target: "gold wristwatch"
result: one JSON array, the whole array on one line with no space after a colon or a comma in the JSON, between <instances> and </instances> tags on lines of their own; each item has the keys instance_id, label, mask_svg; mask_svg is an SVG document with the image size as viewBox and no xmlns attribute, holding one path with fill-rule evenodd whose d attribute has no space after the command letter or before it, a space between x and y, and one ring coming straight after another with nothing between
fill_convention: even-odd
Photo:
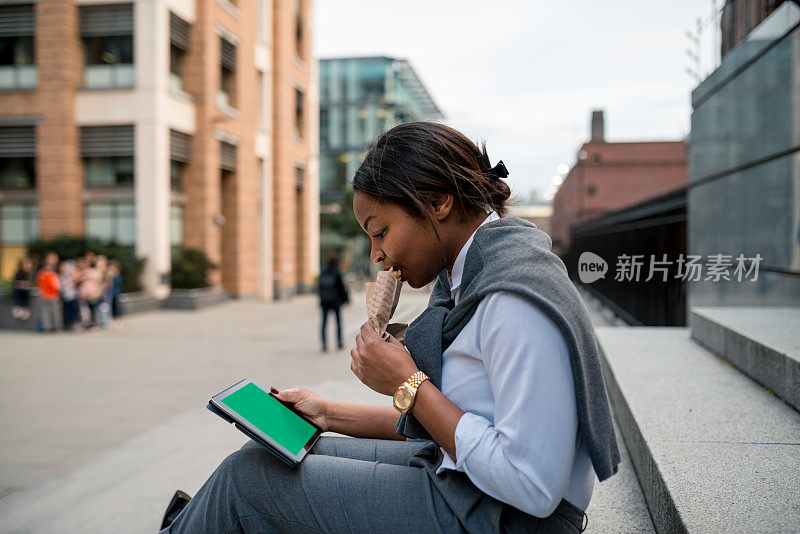
<instances>
[{"instance_id":1,"label":"gold wristwatch","mask_svg":"<svg viewBox=\"0 0 800 534\"><path fill-rule=\"evenodd\" d=\"M395 408L403 414L407 414L410 411L414 404L418 388L426 380L430 378L420 370L409 377L395 392L393 398L393 404Z\"/></svg>"}]
</instances>

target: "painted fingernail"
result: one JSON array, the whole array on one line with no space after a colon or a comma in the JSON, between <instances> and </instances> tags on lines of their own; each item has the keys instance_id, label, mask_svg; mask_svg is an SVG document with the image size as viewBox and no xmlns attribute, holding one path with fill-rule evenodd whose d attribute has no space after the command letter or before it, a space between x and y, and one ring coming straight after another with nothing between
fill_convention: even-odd
<instances>
[{"instance_id":1,"label":"painted fingernail","mask_svg":"<svg viewBox=\"0 0 800 534\"><path fill-rule=\"evenodd\" d=\"M270 389L271 393L275 394L279 394L279 390L278 390L272 386L270 386Z\"/></svg>"}]
</instances>

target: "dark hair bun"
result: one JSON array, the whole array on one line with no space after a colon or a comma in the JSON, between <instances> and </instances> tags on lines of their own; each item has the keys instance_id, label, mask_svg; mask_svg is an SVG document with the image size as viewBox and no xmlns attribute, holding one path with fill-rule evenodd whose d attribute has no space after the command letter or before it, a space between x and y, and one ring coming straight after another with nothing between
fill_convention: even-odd
<instances>
[{"instance_id":1,"label":"dark hair bun","mask_svg":"<svg viewBox=\"0 0 800 534\"><path fill-rule=\"evenodd\" d=\"M399 125L381 135L370 150L353 178L353 189L402 206L412 215L423 217L427 215L426 207L432 198L441 194L452 194L461 217L465 218L479 212L492 210L502 216L506 213L511 191L507 183L494 173L484 143L479 147L460 132L443 124L432 122L411 122Z\"/></svg>"}]
</instances>

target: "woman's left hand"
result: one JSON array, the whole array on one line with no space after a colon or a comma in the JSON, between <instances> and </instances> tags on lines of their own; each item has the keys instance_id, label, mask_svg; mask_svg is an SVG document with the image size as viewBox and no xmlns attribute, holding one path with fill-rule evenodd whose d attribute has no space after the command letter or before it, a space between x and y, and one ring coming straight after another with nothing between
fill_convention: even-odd
<instances>
[{"instance_id":1,"label":"woman's left hand","mask_svg":"<svg viewBox=\"0 0 800 534\"><path fill-rule=\"evenodd\" d=\"M399 386L413 374L418 371L416 364L404 346L392 336L388 336L388 342L383 340L368 321L361 327L360 332L356 337L356 347L351 350L351 369L360 381L375 391L387 395L393 395Z\"/></svg>"}]
</instances>

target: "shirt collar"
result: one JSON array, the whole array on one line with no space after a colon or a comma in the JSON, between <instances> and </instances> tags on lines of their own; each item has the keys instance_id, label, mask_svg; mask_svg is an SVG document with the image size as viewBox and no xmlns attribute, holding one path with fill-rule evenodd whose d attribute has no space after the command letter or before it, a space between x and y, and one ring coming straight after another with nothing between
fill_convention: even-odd
<instances>
[{"instance_id":1,"label":"shirt collar","mask_svg":"<svg viewBox=\"0 0 800 534\"><path fill-rule=\"evenodd\" d=\"M466 242L460 251L455 261L451 273L447 275L451 288L451 297L454 299L459 290L463 274L466 256L469 248L477 231L477 228ZM492 211L488 215L485 220L481 223L479 227L495 220L501 219L496 212Z\"/></svg>"}]
</instances>

